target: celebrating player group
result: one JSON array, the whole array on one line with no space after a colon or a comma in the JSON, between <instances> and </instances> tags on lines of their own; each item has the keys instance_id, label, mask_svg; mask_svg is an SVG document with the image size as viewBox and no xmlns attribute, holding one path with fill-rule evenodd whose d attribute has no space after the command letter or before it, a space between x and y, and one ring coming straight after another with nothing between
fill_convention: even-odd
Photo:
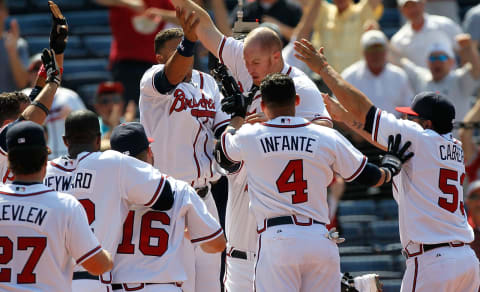
<instances>
[{"instance_id":1,"label":"celebrating player group","mask_svg":"<svg viewBox=\"0 0 480 292\"><path fill-rule=\"evenodd\" d=\"M376 106L364 94L344 80L329 64L323 52L306 40L295 41L295 56L320 76L337 98L322 93L304 72L286 63L282 56L282 41L275 31L264 27L253 29L241 40L225 36L216 28L207 12L191 0L172 0L181 28L166 29L157 34L154 45L158 63L146 71L140 83L140 122L124 123L114 128L110 138L111 150L101 151L100 123L96 114L88 110L74 111L66 117L64 141L69 154L49 161L45 132L41 126L47 117L63 73L63 53L67 44L68 24L57 5L49 0L53 20L49 49L44 50L35 88L29 97L17 92L0 94L10 108L0 121L0 291L93 291L220 292L221 251L226 251L224 290L230 292L341 292L339 244L345 240L326 227L330 223L326 189L337 176L367 186L379 186L392 182L394 200L398 203L400 239L406 263L401 292L477 292L480 285L479 262L469 244L473 239L473 230L468 224L463 202L463 182L465 170L461 145L452 135L455 107L439 92L424 92L415 96L410 107L395 108L409 119L400 119ZM221 87L211 75L193 69L195 45L199 41L227 68L234 81L229 90ZM343 123L386 152L378 165L373 164L333 127L332 119ZM211 190L212 186L222 175L228 178L228 198L224 234ZM382 291L373 277L360 291ZM456 155L446 155L446 149L455 149Z\"/></svg>"}]
</instances>

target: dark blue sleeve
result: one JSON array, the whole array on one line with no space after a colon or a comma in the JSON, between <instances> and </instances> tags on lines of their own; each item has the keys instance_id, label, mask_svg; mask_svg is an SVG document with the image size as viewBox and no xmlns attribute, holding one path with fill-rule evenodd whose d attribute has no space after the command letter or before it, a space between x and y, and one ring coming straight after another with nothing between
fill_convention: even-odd
<instances>
[{"instance_id":1,"label":"dark blue sleeve","mask_svg":"<svg viewBox=\"0 0 480 292\"><path fill-rule=\"evenodd\" d=\"M372 186L376 185L381 177L381 172L379 168L375 165L370 163L367 163L363 170L353 181L366 186Z\"/></svg>"},{"instance_id":2,"label":"dark blue sleeve","mask_svg":"<svg viewBox=\"0 0 480 292\"><path fill-rule=\"evenodd\" d=\"M153 78L153 83L157 91L162 94L167 94L177 86L170 83L167 78L163 69L153 75L155 76Z\"/></svg>"},{"instance_id":3,"label":"dark blue sleeve","mask_svg":"<svg viewBox=\"0 0 480 292\"><path fill-rule=\"evenodd\" d=\"M372 106L369 110L366 116L365 121L364 130L371 134L373 130L373 127L376 110L377 108L374 106Z\"/></svg>"}]
</instances>

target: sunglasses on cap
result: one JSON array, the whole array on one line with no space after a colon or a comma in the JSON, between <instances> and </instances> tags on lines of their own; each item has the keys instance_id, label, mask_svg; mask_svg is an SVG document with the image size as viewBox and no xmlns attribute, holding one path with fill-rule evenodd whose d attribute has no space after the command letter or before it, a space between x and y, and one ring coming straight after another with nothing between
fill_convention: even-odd
<instances>
[{"instance_id":1,"label":"sunglasses on cap","mask_svg":"<svg viewBox=\"0 0 480 292\"><path fill-rule=\"evenodd\" d=\"M434 56L436 55L433 55L429 56L429 61L432 62L439 61L444 62L448 60L450 58L446 55L440 55Z\"/></svg>"}]
</instances>

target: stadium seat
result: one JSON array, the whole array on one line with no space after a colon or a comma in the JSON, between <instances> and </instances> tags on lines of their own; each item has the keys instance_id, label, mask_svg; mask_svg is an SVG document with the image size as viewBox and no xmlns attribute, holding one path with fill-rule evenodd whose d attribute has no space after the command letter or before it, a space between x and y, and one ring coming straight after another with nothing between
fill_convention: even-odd
<instances>
[{"instance_id":1,"label":"stadium seat","mask_svg":"<svg viewBox=\"0 0 480 292\"><path fill-rule=\"evenodd\" d=\"M365 236L365 230L366 232L365 224L360 223L356 222L348 222L350 223L345 223L341 225L341 233L340 231L341 236L345 238L347 240L341 245L343 246L354 245L361 245L365 244L366 239Z\"/></svg>"},{"instance_id":2,"label":"stadium seat","mask_svg":"<svg viewBox=\"0 0 480 292\"><path fill-rule=\"evenodd\" d=\"M27 0L16 0L12 1L7 1L7 6L9 10L9 13L13 14L17 13L21 13L23 11L27 10L28 8Z\"/></svg>"},{"instance_id":3,"label":"stadium seat","mask_svg":"<svg viewBox=\"0 0 480 292\"><path fill-rule=\"evenodd\" d=\"M97 57L108 57L110 53L110 48L112 40L112 37L109 35L102 36L104 35L100 36L86 36L83 38L85 46L91 55Z\"/></svg>"},{"instance_id":4,"label":"stadium seat","mask_svg":"<svg viewBox=\"0 0 480 292\"><path fill-rule=\"evenodd\" d=\"M349 215L375 215L375 202L372 200L351 200L347 201L340 201L339 203L337 216Z\"/></svg>"},{"instance_id":5,"label":"stadium seat","mask_svg":"<svg viewBox=\"0 0 480 292\"><path fill-rule=\"evenodd\" d=\"M373 242L387 242L391 243L400 241L399 236L399 232L398 221L394 220L389 220L387 221L375 221L370 223L370 228L373 239Z\"/></svg>"},{"instance_id":6,"label":"stadium seat","mask_svg":"<svg viewBox=\"0 0 480 292\"><path fill-rule=\"evenodd\" d=\"M64 70L65 74L68 74L88 71L103 72L107 71L108 61L109 60L102 58L94 59L75 59L65 60L64 65Z\"/></svg>"},{"instance_id":7,"label":"stadium seat","mask_svg":"<svg viewBox=\"0 0 480 292\"><path fill-rule=\"evenodd\" d=\"M341 256L356 255L363 255L375 253L372 247L368 246L342 246L342 243L339 247L339 252Z\"/></svg>"},{"instance_id":8,"label":"stadium seat","mask_svg":"<svg viewBox=\"0 0 480 292\"><path fill-rule=\"evenodd\" d=\"M397 203L393 200L380 200L382 201L377 201L377 215L382 217L383 219L388 220L394 219L397 220L398 218L398 207Z\"/></svg>"},{"instance_id":9,"label":"stadium seat","mask_svg":"<svg viewBox=\"0 0 480 292\"><path fill-rule=\"evenodd\" d=\"M337 219L340 224L341 225L345 223L352 222L361 222L366 223L371 222L376 220L380 220L382 219L377 216L373 215L345 215L341 216L338 216Z\"/></svg>"},{"instance_id":10,"label":"stadium seat","mask_svg":"<svg viewBox=\"0 0 480 292\"><path fill-rule=\"evenodd\" d=\"M382 291L385 292L399 292L401 287L401 279L394 279L390 280L382 280L381 282L383 283L383 287Z\"/></svg>"},{"instance_id":11,"label":"stadium seat","mask_svg":"<svg viewBox=\"0 0 480 292\"><path fill-rule=\"evenodd\" d=\"M91 11L78 11L65 13L69 23L70 29L73 34L91 35L100 34L111 34L110 26L109 23L108 10L95 10Z\"/></svg>"},{"instance_id":12,"label":"stadium seat","mask_svg":"<svg viewBox=\"0 0 480 292\"><path fill-rule=\"evenodd\" d=\"M77 9L86 8L87 6L87 0L55 0L55 2L62 10L63 11L73 9ZM48 1L42 0L29 0L34 9L39 10L43 10L48 11L49 9L47 2Z\"/></svg>"},{"instance_id":13,"label":"stadium seat","mask_svg":"<svg viewBox=\"0 0 480 292\"><path fill-rule=\"evenodd\" d=\"M393 262L391 256L387 255L365 255L361 256L345 256L341 257L341 272L356 272L387 271L393 271Z\"/></svg>"},{"instance_id":14,"label":"stadium seat","mask_svg":"<svg viewBox=\"0 0 480 292\"><path fill-rule=\"evenodd\" d=\"M77 36L70 36L68 39L68 44L65 51L65 58L79 58L86 57L88 52L84 47L81 39ZM45 48L49 47L49 36L34 36L32 37L27 37L26 40L28 44L30 56L41 52Z\"/></svg>"},{"instance_id":15,"label":"stadium seat","mask_svg":"<svg viewBox=\"0 0 480 292\"><path fill-rule=\"evenodd\" d=\"M51 18L50 14L46 13L38 13L36 14L30 14L16 15L15 17L19 23L21 35L23 36L38 35L49 35L51 27Z\"/></svg>"},{"instance_id":16,"label":"stadium seat","mask_svg":"<svg viewBox=\"0 0 480 292\"><path fill-rule=\"evenodd\" d=\"M106 81L111 81L112 79L110 72L106 71L82 71L84 72L64 73L63 80L65 87L72 88L70 89L77 90L81 86L87 84L98 83Z\"/></svg>"},{"instance_id":17,"label":"stadium seat","mask_svg":"<svg viewBox=\"0 0 480 292\"><path fill-rule=\"evenodd\" d=\"M77 88L77 92L82 99L85 104L88 105L93 105L96 93L98 87L98 83L94 83L92 84L88 84L82 85Z\"/></svg>"}]
</instances>

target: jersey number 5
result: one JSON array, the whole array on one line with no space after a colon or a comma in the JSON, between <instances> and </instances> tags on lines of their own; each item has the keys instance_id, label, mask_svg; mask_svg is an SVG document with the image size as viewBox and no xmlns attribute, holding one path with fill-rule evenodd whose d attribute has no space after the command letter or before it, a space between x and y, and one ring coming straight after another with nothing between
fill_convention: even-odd
<instances>
[{"instance_id":1,"label":"jersey number 5","mask_svg":"<svg viewBox=\"0 0 480 292\"><path fill-rule=\"evenodd\" d=\"M307 181L303 177L303 160L299 159L300 160L290 160L276 182L277 189L281 193L290 192L294 191L295 192L292 196L292 203L294 204L303 203L308 201L308 195L306 191L307 187Z\"/></svg>"},{"instance_id":2,"label":"jersey number 5","mask_svg":"<svg viewBox=\"0 0 480 292\"><path fill-rule=\"evenodd\" d=\"M29 284L36 283L36 274L33 273L47 245L47 237L18 237L17 242L17 250L26 250L29 248L33 248L29 258L27 260L20 274L17 274L17 284ZM0 255L0 265L6 265L12 260L14 255L13 251L13 241L6 237L0 237L0 247L2 251ZM2 268L0 271L0 282L11 282L11 268Z\"/></svg>"},{"instance_id":3,"label":"jersey number 5","mask_svg":"<svg viewBox=\"0 0 480 292\"><path fill-rule=\"evenodd\" d=\"M152 227L152 221L158 221L164 225L170 225L170 218L166 212L148 211L143 215L141 220L140 235L139 249L144 255L155 256L162 256L167 251L168 247L169 234L162 228L156 228ZM124 223L122 240L117 249L117 253L128 254L133 254L135 246L132 242L135 211L130 211ZM157 239L156 245L151 245L151 238Z\"/></svg>"},{"instance_id":4,"label":"jersey number 5","mask_svg":"<svg viewBox=\"0 0 480 292\"><path fill-rule=\"evenodd\" d=\"M447 210L453 214L457 209L459 204L459 192L457 186L453 184L449 184L448 181L450 180L455 182L459 182L462 187L465 176L464 172L459 178L457 171L452 170L448 169L440 168L439 177L439 188L444 194L448 194L452 195L452 201L450 202L445 197L439 197L438 201L438 205L442 208ZM460 202L460 206L462 214L464 214L463 202Z\"/></svg>"}]
</instances>

